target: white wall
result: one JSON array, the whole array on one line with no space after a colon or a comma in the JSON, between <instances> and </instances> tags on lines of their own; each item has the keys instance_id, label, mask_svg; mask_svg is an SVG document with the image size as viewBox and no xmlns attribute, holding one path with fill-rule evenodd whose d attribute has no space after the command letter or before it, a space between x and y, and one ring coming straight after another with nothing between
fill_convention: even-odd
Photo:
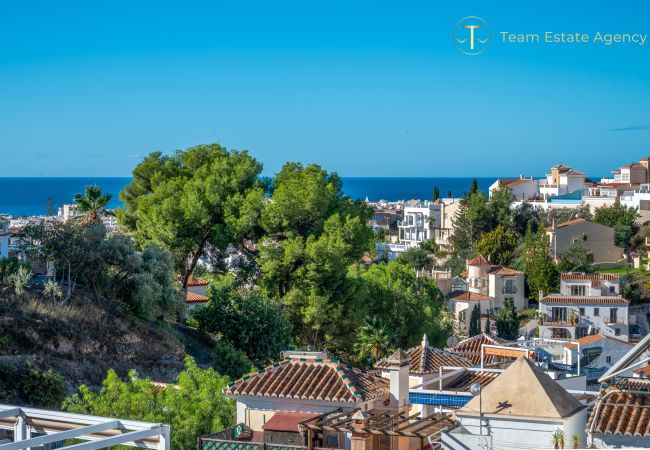
<instances>
[{"instance_id":1,"label":"white wall","mask_svg":"<svg viewBox=\"0 0 650 450\"><path fill-rule=\"evenodd\" d=\"M584 445L585 439L585 429L587 418L587 412L586 408L568 418L555 420L543 420L531 418L520 418L495 416L491 418L484 415L484 424L482 428L483 435L488 435L492 442L491 449L496 450L536 448L552 448L551 442L552 434L558 429L565 432L565 447L569 448L571 435L580 434ZM480 433L478 416L458 416L461 427L442 435L442 448L451 450L470 449L480 448Z\"/></svg>"}]
</instances>

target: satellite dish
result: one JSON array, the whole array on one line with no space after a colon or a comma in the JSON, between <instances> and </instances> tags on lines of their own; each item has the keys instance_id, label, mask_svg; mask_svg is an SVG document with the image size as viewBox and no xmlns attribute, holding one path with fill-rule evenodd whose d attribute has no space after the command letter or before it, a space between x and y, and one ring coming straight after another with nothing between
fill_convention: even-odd
<instances>
[{"instance_id":1,"label":"satellite dish","mask_svg":"<svg viewBox=\"0 0 650 450\"><path fill-rule=\"evenodd\" d=\"M447 347L452 348L454 347L460 342L458 337L454 336L450 336L446 341Z\"/></svg>"}]
</instances>

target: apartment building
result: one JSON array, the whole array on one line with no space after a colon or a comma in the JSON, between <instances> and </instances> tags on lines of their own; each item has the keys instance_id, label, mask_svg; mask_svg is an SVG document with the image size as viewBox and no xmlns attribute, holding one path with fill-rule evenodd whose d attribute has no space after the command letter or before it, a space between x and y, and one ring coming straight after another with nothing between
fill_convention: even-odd
<instances>
[{"instance_id":1,"label":"apartment building","mask_svg":"<svg viewBox=\"0 0 650 450\"><path fill-rule=\"evenodd\" d=\"M449 242L453 229L453 218L460 203L460 199L456 198L442 198L432 202L426 201L404 206L403 220L398 222L399 237L399 244L404 245L407 249L418 246L424 241L433 239L439 245L444 248L450 246Z\"/></svg>"},{"instance_id":2,"label":"apartment building","mask_svg":"<svg viewBox=\"0 0 650 450\"><path fill-rule=\"evenodd\" d=\"M618 275L606 274L563 273L560 278L561 284L560 293L550 294L539 299L539 310L540 315L539 338L577 339L589 335L598 333L625 341L629 339L629 301L620 296L620 284Z\"/></svg>"}]
</instances>

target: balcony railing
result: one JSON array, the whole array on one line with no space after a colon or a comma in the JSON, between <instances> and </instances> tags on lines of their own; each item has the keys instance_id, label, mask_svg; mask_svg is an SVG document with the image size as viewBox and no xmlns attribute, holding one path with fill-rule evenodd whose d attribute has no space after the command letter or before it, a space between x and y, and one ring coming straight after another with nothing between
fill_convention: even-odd
<instances>
[{"instance_id":1,"label":"balcony railing","mask_svg":"<svg viewBox=\"0 0 650 450\"><path fill-rule=\"evenodd\" d=\"M503 289L503 293L506 294L516 294L517 292L517 287L515 286L504 286Z\"/></svg>"}]
</instances>

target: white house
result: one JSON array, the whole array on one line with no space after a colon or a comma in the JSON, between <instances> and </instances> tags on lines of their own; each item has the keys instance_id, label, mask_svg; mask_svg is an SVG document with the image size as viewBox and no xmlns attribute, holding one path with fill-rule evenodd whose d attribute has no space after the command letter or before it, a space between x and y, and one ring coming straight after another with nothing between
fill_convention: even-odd
<instances>
[{"instance_id":1,"label":"white house","mask_svg":"<svg viewBox=\"0 0 650 450\"><path fill-rule=\"evenodd\" d=\"M539 197L539 181L532 177L527 178L522 175L518 178L501 178L496 180L489 188L489 198L491 199L494 192L502 187L508 188L516 200L523 201L538 199Z\"/></svg>"},{"instance_id":2,"label":"white house","mask_svg":"<svg viewBox=\"0 0 650 450\"><path fill-rule=\"evenodd\" d=\"M562 164L551 167L551 173L545 175L547 179L539 180L539 193L542 198L546 199L549 197L567 194L586 188L586 175Z\"/></svg>"},{"instance_id":3,"label":"white house","mask_svg":"<svg viewBox=\"0 0 650 450\"><path fill-rule=\"evenodd\" d=\"M547 295L539 300L539 312L541 316L539 328L539 337L544 338L577 339L592 334L598 333L627 342L629 334L629 301L620 296L619 276L612 274L563 273L561 277L560 293Z\"/></svg>"},{"instance_id":4,"label":"white house","mask_svg":"<svg viewBox=\"0 0 650 450\"><path fill-rule=\"evenodd\" d=\"M580 358L581 373L586 374L588 386L597 383L598 378L601 376L627 353L634 345L628 342L609 336L598 333L580 338L571 343L563 344L568 353L568 357L565 363L572 365L577 363L578 358ZM632 376L631 371L630 373L625 376Z\"/></svg>"},{"instance_id":5,"label":"white house","mask_svg":"<svg viewBox=\"0 0 650 450\"><path fill-rule=\"evenodd\" d=\"M582 443L586 441L585 428L588 409L526 357L520 357L485 387L481 386L480 393L456 412L457 427L441 435L442 448L448 450L526 448L550 448L553 432L562 431L570 443L570 436L578 435Z\"/></svg>"},{"instance_id":6,"label":"white house","mask_svg":"<svg viewBox=\"0 0 650 450\"><path fill-rule=\"evenodd\" d=\"M427 201L405 206L402 220L398 222L398 233L399 244L409 248L419 246L423 241L433 239L438 244L444 247L449 245L448 240L451 235L453 228L452 220L460 203L460 199L454 198L442 198L432 202Z\"/></svg>"},{"instance_id":7,"label":"white house","mask_svg":"<svg viewBox=\"0 0 650 450\"><path fill-rule=\"evenodd\" d=\"M557 225L554 223L546 229L549 245L549 250L554 259L559 259L571 246L577 242L581 242L584 246L593 256L593 263L619 262L623 257L623 249L616 246L614 238L615 230L610 227L586 220L582 218L577 218Z\"/></svg>"},{"instance_id":8,"label":"white house","mask_svg":"<svg viewBox=\"0 0 650 450\"><path fill-rule=\"evenodd\" d=\"M467 291L461 290L452 291L449 295L449 308L460 323L461 331L465 333L469 331L470 317L475 305L479 307L482 316L494 318L498 312L504 305L506 299L512 300L517 311L525 309L527 305L527 300L524 290L524 273L510 268L491 264L483 255L479 254L477 256L467 261L467 270L466 281L468 286Z\"/></svg>"}]
</instances>

